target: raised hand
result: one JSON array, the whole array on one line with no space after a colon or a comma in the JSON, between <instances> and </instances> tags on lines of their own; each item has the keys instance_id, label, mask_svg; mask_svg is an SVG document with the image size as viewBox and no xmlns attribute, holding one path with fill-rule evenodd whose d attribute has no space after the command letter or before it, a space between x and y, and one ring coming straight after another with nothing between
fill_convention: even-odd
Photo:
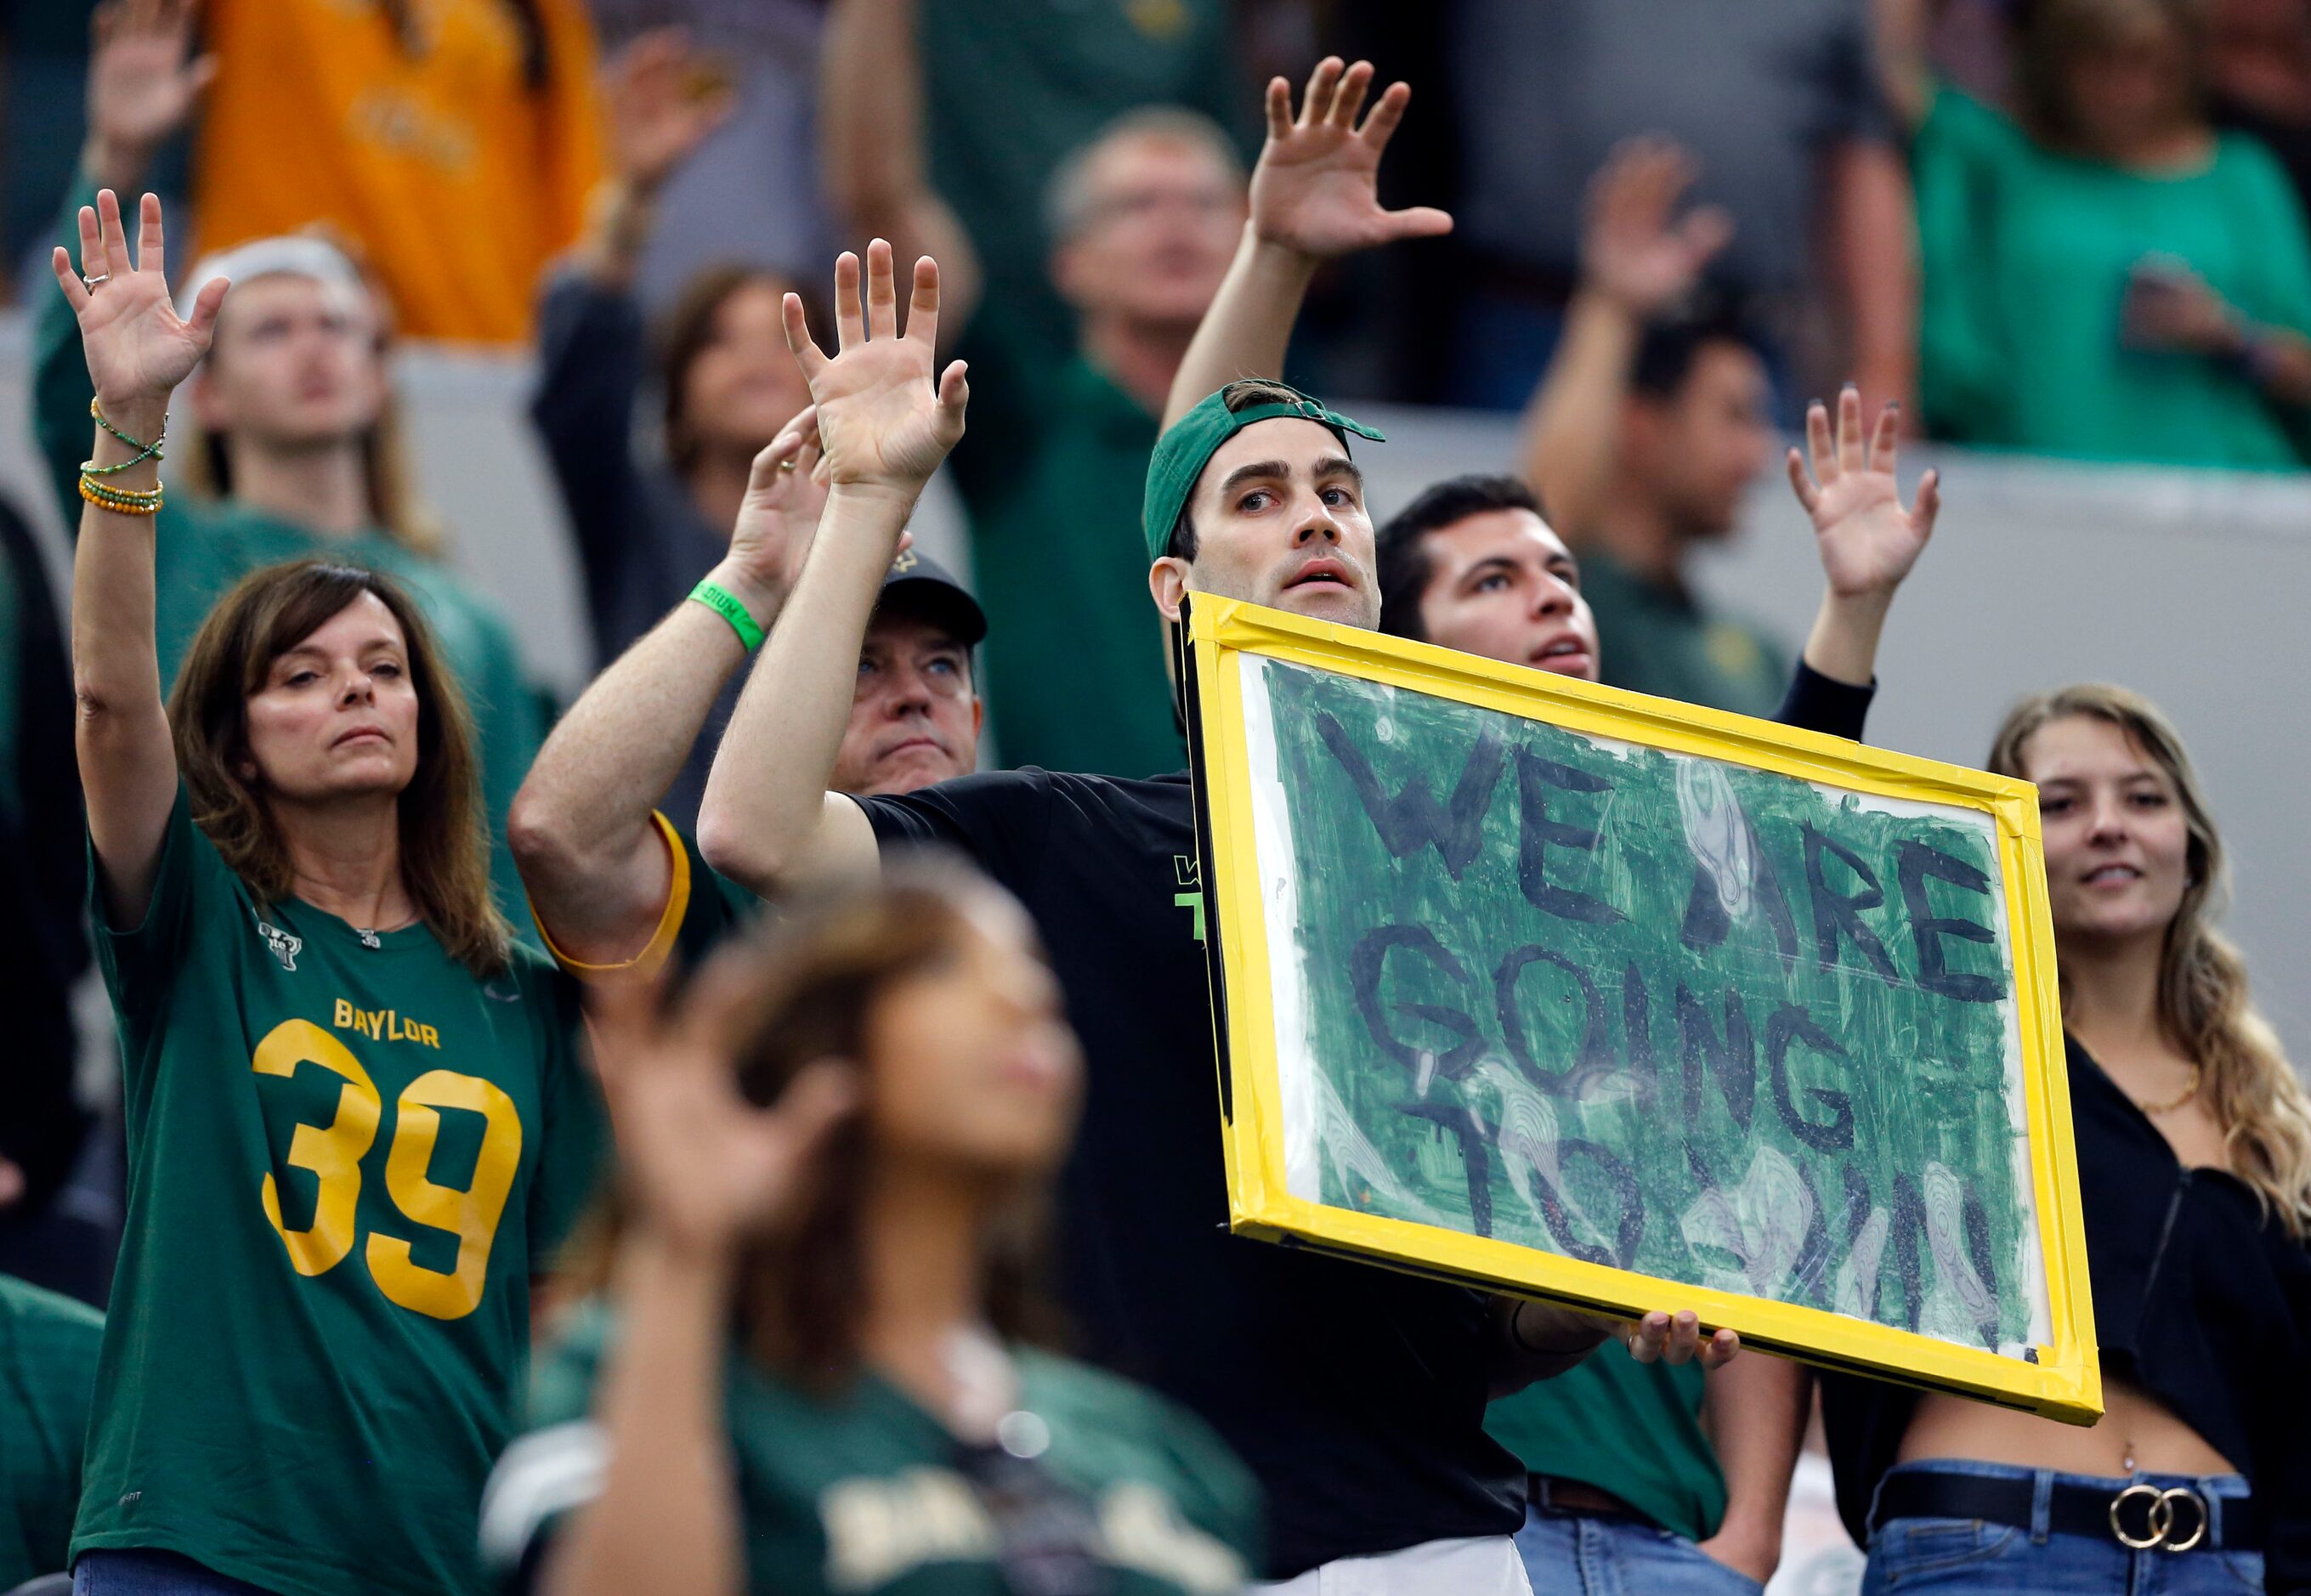
<instances>
[{"instance_id":1,"label":"raised hand","mask_svg":"<svg viewBox=\"0 0 2311 1596\"><path fill-rule=\"evenodd\" d=\"M729 546L730 558L744 568L749 579L779 604L792 591L825 504L828 488L815 406L801 412L754 458Z\"/></svg>"},{"instance_id":2,"label":"raised hand","mask_svg":"<svg viewBox=\"0 0 2311 1596\"><path fill-rule=\"evenodd\" d=\"M186 123L199 95L215 74L214 57L191 57L191 0L107 0L92 16L92 44L87 89L87 110L92 163L100 182L135 182L155 150Z\"/></svg>"},{"instance_id":3,"label":"raised hand","mask_svg":"<svg viewBox=\"0 0 2311 1596\"><path fill-rule=\"evenodd\" d=\"M604 64L603 90L609 126L609 152L614 170L628 182L647 192L657 189L728 117L737 98L703 57L691 49L685 31L679 28L663 28L638 35Z\"/></svg>"},{"instance_id":4,"label":"raised hand","mask_svg":"<svg viewBox=\"0 0 2311 1596\"><path fill-rule=\"evenodd\" d=\"M1618 1321L1612 1332L1638 1363L1663 1362L1673 1365L1696 1361L1704 1369L1721 1368L1739 1354L1739 1336L1731 1330L1719 1329L1705 1340L1700 1334L1697 1316L1690 1309L1672 1315L1657 1310L1636 1320Z\"/></svg>"},{"instance_id":5,"label":"raised hand","mask_svg":"<svg viewBox=\"0 0 2311 1596\"><path fill-rule=\"evenodd\" d=\"M1296 118L1293 115L1290 86L1280 77L1271 80L1266 92L1267 137L1251 183L1251 220L1260 240L1321 259L1402 239L1442 235L1452 228L1450 214L1429 206L1387 211L1379 205L1375 181L1382 155L1402 116L1411 92L1401 81L1389 87L1358 127L1356 121L1374 74L1371 64L1360 61L1344 68L1339 57L1328 57L1315 68Z\"/></svg>"},{"instance_id":6,"label":"raised hand","mask_svg":"<svg viewBox=\"0 0 2311 1596\"><path fill-rule=\"evenodd\" d=\"M96 205L78 212L83 273L74 273L68 250L57 246L51 259L58 283L78 320L85 355L99 404L118 426L164 413L169 396L206 352L228 284L221 278L203 287L188 320L178 317L166 282L161 208L158 197L147 193L142 199L137 262L133 266L117 196L109 188L99 193Z\"/></svg>"},{"instance_id":7,"label":"raised hand","mask_svg":"<svg viewBox=\"0 0 2311 1596\"><path fill-rule=\"evenodd\" d=\"M849 251L838 257L836 275L837 353L830 358L812 338L798 296L789 293L784 302L785 331L812 393L829 483L834 487L893 494L911 501L964 432L967 389L963 362L951 362L934 380L940 288L936 264L927 257L916 262L906 329L900 335L891 246L878 238L868 246L863 305L859 259Z\"/></svg>"},{"instance_id":8,"label":"raised hand","mask_svg":"<svg viewBox=\"0 0 2311 1596\"><path fill-rule=\"evenodd\" d=\"M808 1164L829 1133L858 1102L854 1070L825 1060L803 1068L770 1108L753 1108L738 1091L733 1053L737 1032L754 985L752 950L736 946L715 956L672 1006L662 1005L661 983L631 981L606 982L589 990L589 1034L615 1137L619 1161L641 1224L668 1244L705 1255L721 1252L789 1217L806 1189Z\"/></svg>"},{"instance_id":9,"label":"raised hand","mask_svg":"<svg viewBox=\"0 0 2311 1596\"><path fill-rule=\"evenodd\" d=\"M1806 429L1813 471L1798 448L1791 448L1786 462L1792 487L1814 523L1818 554L1832 594L1840 597L1888 597L1909 573L1930 537L1940 506L1938 472L1929 469L1920 480L1912 510L1902 508L1895 476L1899 426L1898 407L1886 405L1865 450L1861 397L1850 384L1840 394L1835 440L1827 409L1818 400L1809 407Z\"/></svg>"},{"instance_id":10,"label":"raised hand","mask_svg":"<svg viewBox=\"0 0 2311 1596\"><path fill-rule=\"evenodd\" d=\"M1657 314L1693 290L1707 265L1732 236L1732 219L1722 207L1702 206L1672 222L1676 206L1696 176L1696 165L1682 147L1666 138L1634 137L1618 145L1590 185L1582 253L1584 283L1642 319Z\"/></svg>"}]
</instances>

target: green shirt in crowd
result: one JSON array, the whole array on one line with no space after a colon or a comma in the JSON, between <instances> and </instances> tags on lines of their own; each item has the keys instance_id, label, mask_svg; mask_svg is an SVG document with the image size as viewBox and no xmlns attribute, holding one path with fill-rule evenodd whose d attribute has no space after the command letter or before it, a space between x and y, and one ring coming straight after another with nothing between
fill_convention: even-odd
<instances>
[{"instance_id":1,"label":"green shirt in crowd","mask_svg":"<svg viewBox=\"0 0 2311 1596\"><path fill-rule=\"evenodd\" d=\"M180 788L142 923L115 929L94 887L99 958L120 1034L129 1197L73 1548L169 1550L283 1596L437 1596L481 1589L475 1511L491 1463L512 1432L530 1338L529 1284L593 1188L606 1147L600 1106L576 1049L576 988L526 948L487 981L453 962L423 924L369 935L301 902L257 903L193 822Z\"/></svg>"},{"instance_id":2,"label":"green shirt in crowd","mask_svg":"<svg viewBox=\"0 0 2311 1596\"><path fill-rule=\"evenodd\" d=\"M327 536L227 500L207 502L179 489L155 519L156 638L164 692L174 680L194 636L215 602L243 577L271 563L314 556L390 574L409 589L438 635L474 719L492 847L492 876L501 911L526 932L525 898L506 836L507 810L543 739L541 702L525 677L513 636L502 617L440 563L414 554L377 528L348 538ZM88 411L92 395L75 318L60 292L41 294L35 319L34 427L68 527L76 532L80 521L79 467L89 457L95 431ZM93 191L83 187L71 196L62 225L65 240L77 245L76 206L93 203Z\"/></svg>"},{"instance_id":3,"label":"green shirt in crowd","mask_svg":"<svg viewBox=\"0 0 2311 1596\"><path fill-rule=\"evenodd\" d=\"M83 1456L96 1382L103 1316L81 1303L0 1275L0 1591L39 1575L63 1572L82 1482Z\"/></svg>"},{"instance_id":4,"label":"green shirt in crowd","mask_svg":"<svg viewBox=\"0 0 2311 1596\"><path fill-rule=\"evenodd\" d=\"M987 303L1012 307L1032 354L1047 365L1064 359L1076 346L1073 317L1048 281L1050 235L1043 222L1051 178L1067 156L1093 140L1119 115L1145 105L1177 105L1209 114L1249 153L1258 148L1253 95L1236 64L1229 0L940 0L920 8L919 48L925 100L924 134L930 180L966 230L985 273ZM974 432L979 430L980 371L972 371ZM988 115L990 94L1000 104L1000 116Z\"/></svg>"},{"instance_id":5,"label":"green shirt in crowd","mask_svg":"<svg viewBox=\"0 0 2311 1596\"><path fill-rule=\"evenodd\" d=\"M1008 1596L1016 1588L1001 1572L1001 1517L973 1486L954 1435L895 1385L866 1371L836 1395L814 1395L763 1373L734 1352L726 1365L725 1423L734 1453L749 1590L762 1596ZM1120 1378L1046 1353L1015 1348L1023 1409L1041 1421L1048 1445L1032 1459L1041 1475L1075 1496L1095 1526L1085 1548L1112 1574L1109 1596L1234 1596L1258 1559L1260 1513L1257 1488L1247 1471L1199 1419ZM561 1517L599 1490L607 1438L586 1418L614 1331L609 1313L595 1304L575 1314L563 1341L541 1361L532 1383L531 1433L509 1449L491 1483L482 1518L484 1554L521 1585Z\"/></svg>"},{"instance_id":6,"label":"green shirt in crowd","mask_svg":"<svg viewBox=\"0 0 2311 1596\"><path fill-rule=\"evenodd\" d=\"M1006 763L1136 779L1182 768L1185 748L1173 718L1161 618L1148 592L1147 554L1139 527L1147 465L1158 435L1158 419L1079 355L1058 363L1039 362L1014 318L990 306L974 320L961 353L972 362L972 430L952 457L952 472L971 513L974 588L990 622L981 665L996 739Z\"/></svg>"},{"instance_id":7,"label":"green shirt in crowd","mask_svg":"<svg viewBox=\"0 0 2311 1596\"><path fill-rule=\"evenodd\" d=\"M1705 1377L1698 1365L1641 1365L1627 1357L1600 1355L1556 1377L1491 1403L1486 1422L1488 1434L1517 1455L1530 1472L1583 1483L1610 1493L1661 1526L1696 1542L1717 1533L1727 1503L1726 1485L1713 1448L1699 1422Z\"/></svg>"},{"instance_id":8,"label":"green shirt in crowd","mask_svg":"<svg viewBox=\"0 0 2311 1596\"><path fill-rule=\"evenodd\" d=\"M2285 409L2264 398L2244 371L2202 355L2125 348L2121 335L2122 305L2131 274L2146 260L2185 267L2250 320L2311 334L2311 248L2299 203L2280 162L2248 135L2217 133L2209 159L2190 170L2143 175L2042 147L2004 115L1952 89L1940 90L1915 143L1914 161L1923 257L1921 389L1929 429L1949 440L2065 456L2230 467L2298 468L2311 443L2311 412Z\"/></svg>"},{"instance_id":9,"label":"green shirt in crowd","mask_svg":"<svg viewBox=\"0 0 2311 1596\"><path fill-rule=\"evenodd\" d=\"M1602 644L1600 678L1609 685L1759 717L1773 717L1783 699L1792 664L1782 645L1767 632L1746 621L1708 614L1682 584L1662 584L1643 579L1600 551L1581 554L1581 587L1592 607Z\"/></svg>"}]
</instances>

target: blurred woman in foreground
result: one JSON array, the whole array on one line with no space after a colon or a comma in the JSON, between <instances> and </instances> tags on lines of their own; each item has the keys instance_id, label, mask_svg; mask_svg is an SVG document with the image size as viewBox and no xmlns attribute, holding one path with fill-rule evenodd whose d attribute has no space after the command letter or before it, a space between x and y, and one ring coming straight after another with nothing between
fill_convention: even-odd
<instances>
[{"instance_id":1,"label":"blurred woman in foreground","mask_svg":"<svg viewBox=\"0 0 2311 1596\"><path fill-rule=\"evenodd\" d=\"M1034 1221L1077 1120L1081 1057L1025 913L1002 889L959 868L919 859L789 919L772 937L722 954L664 1017L637 986L604 990L596 1040L624 1164L624 1218L610 1309L589 1309L540 1371L533 1417L544 1426L507 1452L484 1506L484 1548L527 1585L561 1596L885 1591L930 1564L946 1565L944 1590L1059 1595L1234 1592L1256 1554L1258 1508L1250 1477L1198 1421L1125 1382L1028 1347Z\"/></svg>"}]
</instances>

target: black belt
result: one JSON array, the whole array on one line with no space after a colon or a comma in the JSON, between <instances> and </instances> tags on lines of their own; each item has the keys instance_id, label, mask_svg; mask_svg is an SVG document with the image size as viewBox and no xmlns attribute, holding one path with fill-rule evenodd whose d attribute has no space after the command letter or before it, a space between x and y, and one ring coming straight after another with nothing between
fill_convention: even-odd
<instances>
[{"instance_id":1,"label":"black belt","mask_svg":"<svg viewBox=\"0 0 2311 1596\"><path fill-rule=\"evenodd\" d=\"M2224 1497L2219 1525L2201 1492L2189 1486L2164 1487L2140 1480L2115 1489L2057 1482L2051 1487L2046 1525L2051 1532L2112 1540L2137 1551L2258 1550L2261 1544L2250 1497ZM1931 1471L1890 1473L1880 1486L1871 1527L1901 1518L1968 1519L2026 1530L2033 1529L2036 1481Z\"/></svg>"}]
</instances>

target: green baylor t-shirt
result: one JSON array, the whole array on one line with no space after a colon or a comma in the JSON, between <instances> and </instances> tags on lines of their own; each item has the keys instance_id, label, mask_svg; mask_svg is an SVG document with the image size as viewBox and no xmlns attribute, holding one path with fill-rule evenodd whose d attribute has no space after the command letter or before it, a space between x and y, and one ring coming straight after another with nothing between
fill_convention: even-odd
<instances>
[{"instance_id":1,"label":"green baylor t-shirt","mask_svg":"<svg viewBox=\"0 0 2311 1596\"><path fill-rule=\"evenodd\" d=\"M92 872L98 955L119 1029L128 1158L126 1225L106 1330L73 1555L100 1548L166 1549L284 1596L476 1592L484 1583L474 1550L479 1492L511 1427L527 1361L530 1279L593 1187L606 1146L598 1099L575 1051L575 987L519 947L505 972L484 981L450 959L423 925L363 938L344 921L295 900L260 906L192 822L180 788L143 923L112 929Z\"/></svg>"},{"instance_id":2,"label":"green baylor t-shirt","mask_svg":"<svg viewBox=\"0 0 2311 1596\"><path fill-rule=\"evenodd\" d=\"M724 1417L735 1457L748 1586L758 1596L1010 1596L997 1560L998 1529L955 1462L956 1443L937 1420L887 1381L866 1372L838 1397L818 1398L763 1374L734 1352L727 1366ZM1038 1466L1087 1502L1097 1526L1098 1554L1113 1576L1108 1596L1235 1596L1259 1559L1259 1490L1247 1470L1200 1421L1163 1399L1120 1378L1046 1353L1015 1348L1024 1408L1043 1421L1049 1438ZM525 1589L560 1518L597 1492L607 1459L605 1434L587 1418L615 1329L609 1311L597 1301L572 1315L557 1347L541 1361L532 1382L529 1417L535 1428L508 1450L490 1484L482 1518L484 1555L515 1590Z\"/></svg>"}]
</instances>

